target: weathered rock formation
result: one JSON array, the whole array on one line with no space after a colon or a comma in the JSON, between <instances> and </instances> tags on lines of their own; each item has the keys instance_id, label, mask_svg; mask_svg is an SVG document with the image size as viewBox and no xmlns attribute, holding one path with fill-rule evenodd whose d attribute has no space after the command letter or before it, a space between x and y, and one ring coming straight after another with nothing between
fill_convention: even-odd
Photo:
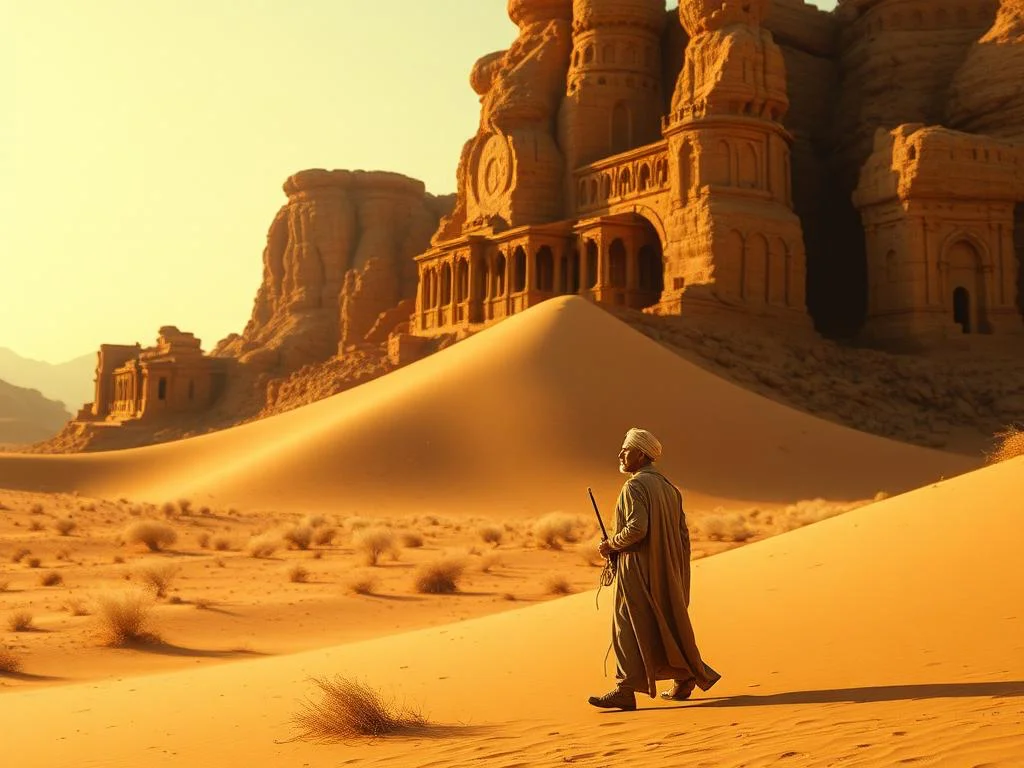
<instances>
[{"instance_id":1,"label":"weathered rock formation","mask_svg":"<svg viewBox=\"0 0 1024 768\"><path fill-rule=\"evenodd\" d=\"M948 125L962 131L1006 138L1024 139L1024 38L1024 0L1002 0L995 21L990 29L972 46L963 64L954 76L948 108Z\"/></svg>"},{"instance_id":2,"label":"weathered rock formation","mask_svg":"<svg viewBox=\"0 0 1024 768\"><path fill-rule=\"evenodd\" d=\"M514 220L534 223L555 218L562 209L561 184L565 161L551 128L560 103L571 44L572 0L509 0L507 13L520 30L509 50L491 53L478 60L470 73L470 84L482 101L478 133L464 145L457 169L458 196L454 211L443 220L434 241L457 236L466 228L493 226L506 227Z\"/></svg>"},{"instance_id":3,"label":"weathered rock formation","mask_svg":"<svg viewBox=\"0 0 1024 768\"><path fill-rule=\"evenodd\" d=\"M326 360L353 344L360 344L381 313L416 294L416 269L413 256L426 247L441 215L450 208L450 199L427 195L421 182L390 172L305 170L290 177L283 186L289 201L280 209L270 228L263 257L264 277L256 297L252 316L242 334L229 336L216 347L215 356L234 357L261 370L292 371L310 363Z\"/></svg>"},{"instance_id":4,"label":"weathered rock formation","mask_svg":"<svg viewBox=\"0 0 1024 768\"><path fill-rule=\"evenodd\" d=\"M0 445L17 445L30 443L46 439L56 434L70 417L63 404L46 398L37 390L15 386L4 381L0 381Z\"/></svg>"}]
</instances>

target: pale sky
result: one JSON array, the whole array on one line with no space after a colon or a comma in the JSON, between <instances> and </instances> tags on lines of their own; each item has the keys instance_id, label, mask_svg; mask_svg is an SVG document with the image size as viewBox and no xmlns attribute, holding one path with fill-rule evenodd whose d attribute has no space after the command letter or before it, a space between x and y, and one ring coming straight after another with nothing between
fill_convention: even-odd
<instances>
[{"instance_id":1,"label":"pale sky","mask_svg":"<svg viewBox=\"0 0 1024 768\"><path fill-rule=\"evenodd\" d=\"M226 334L244 329L262 276L262 254L270 222L286 198L280 187L289 174L307 168L391 170L423 180L432 194L453 193L459 150L476 129L479 104L467 81L470 68L479 56L507 47L517 32L505 13L506 0L451 0L383 2L365 0L0 0L0 345L27 357L58 363L96 350L100 343L154 343L159 325L171 324L200 336L207 351ZM819 7L832 8L835 0L815 0Z\"/></svg>"}]
</instances>

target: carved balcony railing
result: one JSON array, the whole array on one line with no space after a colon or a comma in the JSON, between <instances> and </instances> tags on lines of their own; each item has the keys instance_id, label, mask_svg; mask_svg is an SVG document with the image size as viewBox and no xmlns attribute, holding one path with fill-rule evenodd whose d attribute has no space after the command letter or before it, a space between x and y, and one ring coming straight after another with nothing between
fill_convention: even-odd
<instances>
[{"instance_id":1,"label":"carved balcony railing","mask_svg":"<svg viewBox=\"0 0 1024 768\"><path fill-rule=\"evenodd\" d=\"M614 205L664 193L669 187L667 142L663 140L582 167L574 171L575 208L578 215L602 210Z\"/></svg>"}]
</instances>

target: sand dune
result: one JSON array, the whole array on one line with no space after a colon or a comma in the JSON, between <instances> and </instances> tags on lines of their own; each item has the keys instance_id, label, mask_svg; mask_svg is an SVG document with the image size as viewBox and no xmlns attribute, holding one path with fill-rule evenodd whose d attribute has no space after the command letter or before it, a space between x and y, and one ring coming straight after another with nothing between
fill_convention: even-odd
<instances>
[{"instance_id":1,"label":"sand dune","mask_svg":"<svg viewBox=\"0 0 1024 768\"><path fill-rule=\"evenodd\" d=\"M973 468L969 459L896 443L841 427L771 402L728 383L683 360L586 301L573 297L549 301L440 353L356 389L285 414L218 433L169 444L98 455L0 457L0 486L28 490L70 491L110 497L122 495L153 500L191 495L205 503L299 509L341 507L362 513L441 512L464 510L494 514L537 513L561 508L588 512L585 485L592 484L609 506L620 481L615 472L615 456L626 428L639 424L658 434L666 445L665 470L688 491L691 503L785 502L805 498L857 499L873 496L877 491L898 492Z\"/></svg>"},{"instance_id":2,"label":"sand dune","mask_svg":"<svg viewBox=\"0 0 1024 768\"><path fill-rule=\"evenodd\" d=\"M726 675L712 692L681 706L641 698L638 713L603 713L587 707L584 697L609 685L600 672L609 628L607 592L600 612L594 610L593 593L452 625L289 656L120 681L8 694L2 698L5 748L22 766L249 765L336 765L344 763L428 766L561 764L612 765L628 758L661 765L768 766L885 765L1014 766L1024 752L1024 579L1019 572L1019 543L1023 535L1024 459L1016 459L696 563L693 614L704 655ZM432 738L327 746L285 742L297 700L311 691L308 675L352 674L425 709L433 721L456 726Z\"/></svg>"}]
</instances>

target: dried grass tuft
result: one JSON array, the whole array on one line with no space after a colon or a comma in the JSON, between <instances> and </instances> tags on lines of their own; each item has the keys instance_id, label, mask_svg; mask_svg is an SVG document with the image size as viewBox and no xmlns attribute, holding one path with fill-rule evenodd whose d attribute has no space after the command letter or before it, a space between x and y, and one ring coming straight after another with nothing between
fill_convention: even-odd
<instances>
[{"instance_id":1,"label":"dried grass tuft","mask_svg":"<svg viewBox=\"0 0 1024 768\"><path fill-rule=\"evenodd\" d=\"M19 672L22 667L21 661L9 650L5 648L0 648L0 674L13 674Z\"/></svg>"},{"instance_id":2,"label":"dried grass tuft","mask_svg":"<svg viewBox=\"0 0 1024 768\"><path fill-rule=\"evenodd\" d=\"M126 544L144 544L151 552L156 552L167 546L174 544L177 540L177 534L169 525L156 521L139 521L129 525L122 533L122 538Z\"/></svg>"},{"instance_id":3,"label":"dried grass tuft","mask_svg":"<svg viewBox=\"0 0 1024 768\"><path fill-rule=\"evenodd\" d=\"M423 536L417 532L413 531L402 532L400 536L401 544L407 548L420 548L423 546L424 542Z\"/></svg>"},{"instance_id":4,"label":"dried grass tuft","mask_svg":"<svg viewBox=\"0 0 1024 768\"><path fill-rule=\"evenodd\" d=\"M296 563L289 567L288 572L289 581L296 583L305 583L309 580L310 572L300 564Z\"/></svg>"},{"instance_id":5,"label":"dried grass tuft","mask_svg":"<svg viewBox=\"0 0 1024 768\"><path fill-rule=\"evenodd\" d=\"M77 527L77 523L73 520L69 518L63 518L56 521L55 528L60 536L69 536Z\"/></svg>"},{"instance_id":6,"label":"dried grass tuft","mask_svg":"<svg viewBox=\"0 0 1024 768\"><path fill-rule=\"evenodd\" d=\"M33 616L28 610L17 610L8 616L8 628L14 632L25 632L34 630L33 620Z\"/></svg>"},{"instance_id":7,"label":"dried grass tuft","mask_svg":"<svg viewBox=\"0 0 1024 768\"><path fill-rule=\"evenodd\" d=\"M50 571L40 576L40 584L45 587L61 585L63 582L63 576L58 572L54 571Z\"/></svg>"},{"instance_id":8,"label":"dried grass tuft","mask_svg":"<svg viewBox=\"0 0 1024 768\"><path fill-rule=\"evenodd\" d=\"M293 716L292 723L298 732L294 739L324 743L338 742L356 738L377 738L390 735L415 733L427 727L428 721L420 712L398 706L364 683L337 674L333 679L315 677L311 680L319 690L319 697L315 700L308 699L302 702L299 712Z\"/></svg>"},{"instance_id":9,"label":"dried grass tuft","mask_svg":"<svg viewBox=\"0 0 1024 768\"><path fill-rule=\"evenodd\" d=\"M290 527L283 532L282 539L288 544L289 548L296 548L302 550L307 550L313 541L314 531L312 527L305 525L296 525Z\"/></svg>"},{"instance_id":10,"label":"dried grass tuft","mask_svg":"<svg viewBox=\"0 0 1024 768\"><path fill-rule=\"evenodd\" d=\"M347 590L352 593L363 595L374 595L378 584L376 577L371 574L360 574L351 578L347 584Z\"/></svg>"},{"instance_id":11,"label":"dried grass tuft","mask_svg":"<svg viewBox=\"0 0 1024 768\"><path fill-rule=\"evenodd\" d=\"M153 605L148 595L141 590L131 590L122 592L102 595L96 598L96 616L102 641L105 645L116 647L134 644L152 644L160 642L160 637L151 629L152 611Z\"/></svg>"},{"instance_id":12,"label":"dried grass tuft","mask_svg":"<svg viewBox=\"0 0 1024 768\"><path fill-rule=\"evenodd\" d=\"M328 526L314 527L313 543L318 546L327 546L332 544L339 531L334 527Z\"/></svg>"},{"instance_id":13,"label":"dried grass tuft","mask_svg":"<svg viewBox=\"0 0 1024 768\"><path fill-rule=\"evenodd\" d=\"M504 527L493 524L483 525L479 530L479 535L484 542L491 544L496 547L501 544L504 534Z\"/></svg>"},{"instance_id":14,"label":"dried grass tuft","mask_svg":"<svg viewBox=\"0 0 1024 768\"><path fill-rule=\"evenodd\" d=\"M747 518L743 514L736 512L729 513L716 510L716 512L702 519L699 524L700 529L706 538L715 541L721 541L744 542L754 536L755 532L749 527Z\"/></svg>"},{"instance_id":15,"label":"dried grass tuft","mask_svg":"<svg viewBox=\"0 0 1024 768\"><path fill-rule=\"evenodd\" d=\"M458 591L458 584L465 571L466 565L464 560L456 558L447 558L421 565L417 570L414 576L414 584L417 591L421 593L432 594L450 594Z\"/></svg>"},{"instance_id":16,"label":"dried grass tuft","mask_svg":"<svg viewBox=\"0 0 1024 768\"><path fill-rule=\"evenodd\" d=\"M167 590L178 573L179 569L177 565L172 563L153 563L143 565L137 568L135 574L140 582L153 589L156 597L161 598L166 596Z\"/></svg>"},{"instance_id":17,"label":"dried grass tuft","mask_svg":"<svg viewBox=\"0 0 1024 768\"><path fill-rule=\"evenodd\" d=\"M260 559L269 557L275 553L282 543L280 536L270 533L265 533L252 537L245 548L251 557Z\"/></svg>"},{"instance_id":18,"label":"dried grass tuft","mask_svg":"<svg viewBox=\"0 0 1024 768\"><path fill-rule=\"evenodd\" d=\"M362 554L367 565L376 566L381 556L389 553L395 556L398 551L394 533L389 528L377 527L359 531L354 538L353 543L356 550Z\"/></svg>"},{"instance_id":19,"label":"dried grass tuft","mask_svg":"<svg viewBox=\"0 0 1024 768\"><path fill-rule=\"evenodd\" d=\"M560 550L564 543L573 543L577 541L579 536L578 532L581 524L578 518L562 513L550 513L536 520L532 527L532 532L539 547L554 550Z\"/></svg>"},{"instance_id":20,"label":"dried grass tuft","mask_svg":"<svg viewBox=\"0 0 1024 768\"><path fill-rule=\"evenodd\" d=\"M997 443L994 449L985 455L987 462L993 464L1015 458L1024 455L1024 430L1016 426L1010 426L1003 431L996 433L995 438Z\"/></svg>"},{"instance_id":21,"label":"dried grass tuft","mask_svg":"<svg viewBox=\"0 0 1024 768\"><path fill-rule=\"evenodd\" d=\"M561 595L571 594L573 591L569 582L564 576L554 574L547 577L545 581L545 588L548 594Z\"/></svg>"}]
</instances>

